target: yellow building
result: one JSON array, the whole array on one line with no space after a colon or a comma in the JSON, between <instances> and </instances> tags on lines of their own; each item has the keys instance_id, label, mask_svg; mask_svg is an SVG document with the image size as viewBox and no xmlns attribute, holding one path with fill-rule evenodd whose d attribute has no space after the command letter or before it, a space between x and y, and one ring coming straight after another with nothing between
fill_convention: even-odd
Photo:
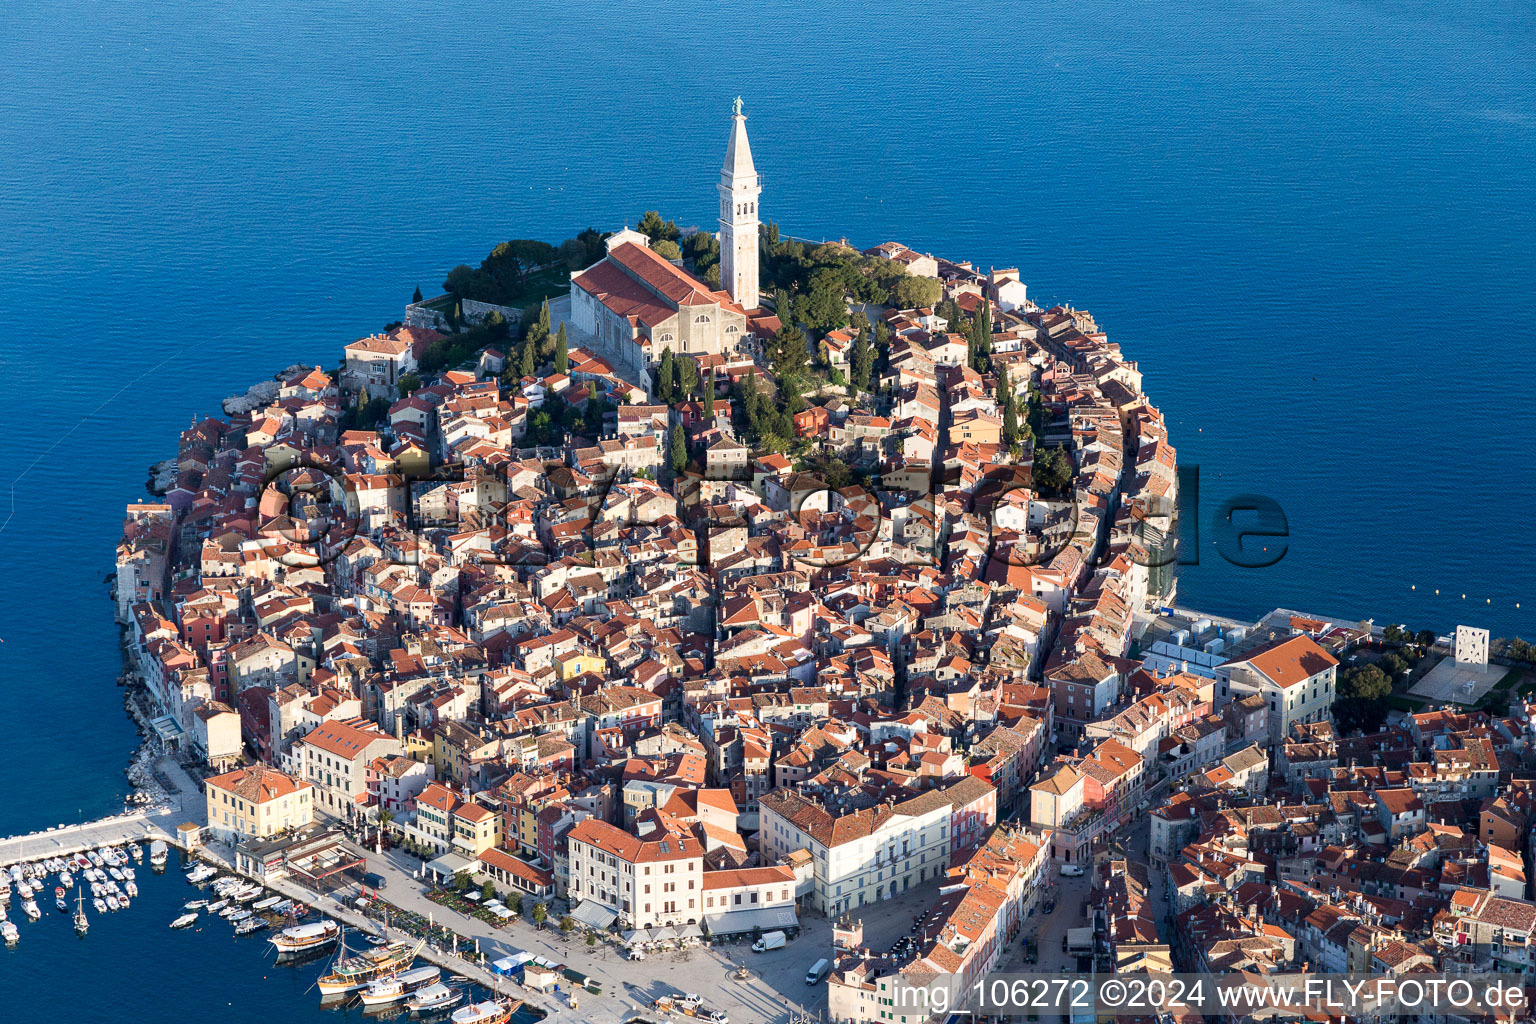
<instances>
[{"instance_id":1,"label":"yellow building","mask_svg":"<svg viewBox=\"0 0 1536 1024\"><path fill-rule=\"evenodd\" d=\"M208 824L223 841L237 842L249 838L269 838L290 829L310 825L314 816L314 786L267 766L258 764L206 779L205 798Z\"/></svg>"},{"instance_id":2,"label":"yellow building","mask_svg":"<svg viewBox=\"0 0 1536 1024\"><path fill-rule=\"evenodd\" d=\"M560 681L564 682L586 673L604 674L606 670L606 660L601 656L580 651L573 651L556 657L555 663Z\"/></svg>"}]
</instances>

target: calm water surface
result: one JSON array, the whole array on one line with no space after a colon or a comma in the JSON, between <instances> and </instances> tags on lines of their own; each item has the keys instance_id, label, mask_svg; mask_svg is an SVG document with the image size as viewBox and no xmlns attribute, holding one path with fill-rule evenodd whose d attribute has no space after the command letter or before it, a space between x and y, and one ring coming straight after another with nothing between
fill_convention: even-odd
<instances>
[{"instance_id":1,"label":"calm water surface","mask_svg":"<svg viewBox=\"0 0 1536 1024\"><path fill-rule=\"evenodd\" d=\"M954 4L572 5L549 2L412 5L35 0L9 9L0 49L0 372L8 484L0 489L0 691L9 710L0 834L118 809L133 732L118 707L118 657L105 587L123 504L139 495L147 464L173 452L176 431L252 380L299 359L334 363L344 342L398 317L409 294L508 236L564 238L588 224L611 229L653 207L687 225L710 222L731 97L745 96L767 215L793 233L871 244L889 238L990 266L1019 265L1035 299L1086 306L1141 365L1185 461L1202 466L1206 521L1222 497L1255 490L1279 499L1291 520L1290 554L1270 570L1239 570L1208 557L1182 575L1185 602L1248 617L1279 604L1449 627L1462 620L1535 635L1531 371L1536 222L1536 16L1521 2L1121 3ZM38 940L0 958L0 986L38 994L18 1020L85 1020L84 1000L140 998L155 966L185 954L159 923L128 943L106 925L71 957L42 957ZM176 1013L207 1014L240 989L216 985L217 1004L183 972ZM107 985L69 986L85 955Z\"/></svg>"}]
</instances>

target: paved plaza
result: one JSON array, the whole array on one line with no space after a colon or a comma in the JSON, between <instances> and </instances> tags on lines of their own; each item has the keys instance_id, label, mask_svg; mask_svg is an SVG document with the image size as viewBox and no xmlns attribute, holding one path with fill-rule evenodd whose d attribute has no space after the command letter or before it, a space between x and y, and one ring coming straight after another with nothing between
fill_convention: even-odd
<instances>
[{"instance_id":1,"label":"paved plaza","mask_svg":"<svg viewBox=\"0 0 1536 1024\"><path fill-rule=\"evenodd\" d=\"M1407 692L1413 696L1437 702L1470 705L1481 699L1508 671L1500 666L1458 662L1446 656Z\"/></svg>"}]
</instances>

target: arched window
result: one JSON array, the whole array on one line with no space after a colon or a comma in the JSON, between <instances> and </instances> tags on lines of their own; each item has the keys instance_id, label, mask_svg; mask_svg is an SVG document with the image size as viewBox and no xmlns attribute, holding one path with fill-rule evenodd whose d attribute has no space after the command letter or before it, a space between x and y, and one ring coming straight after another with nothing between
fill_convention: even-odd
<instances>
[{"instance_id":1,"label":"arched window","mask_svg":"<svg viewBox=\"0 0 1536 1024\"><path fill-rule=\"evenodd\" d=\"M660 336L659 341L660 344L665 345L670 344L673 340L673 336L669 333L665 333Z\"/></svg>"},{"instance_id":2,"label":"arched window","mask_svg":"<svg viewBox=\"0 0 1536 1024\"><path fill-rule=\"evenodd\" d=\"M711 322L709 315L701 313L695 316L694 321L695 324L707 324Z\"/></svg>"},{"instance_id":3,"label":"arched window","mask_svg":"<svg viewBox=\"0 0 1536 1024\"><path fill-rule=\"evenodd\" d=\"M735 334L740 332L737 326L733 324L727 326L726 331L727 334Z\"/></svg>"}]
</instances>

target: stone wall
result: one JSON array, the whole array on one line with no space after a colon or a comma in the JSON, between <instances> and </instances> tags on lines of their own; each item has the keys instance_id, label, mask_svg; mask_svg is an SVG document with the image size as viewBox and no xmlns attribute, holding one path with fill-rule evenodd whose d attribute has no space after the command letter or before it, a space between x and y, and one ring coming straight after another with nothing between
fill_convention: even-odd
<instances>
[{"instance_id":1,"label":"stone wall","mask_svg":"<svg viewBox=\"0 0 1536 1024\"><path fill-rule=\"evenodd\" d=\"M492 311L499 311L505 319L509 327L516 328L520 325L521 310L499 305L487 303L469 299L464 299L461 304L461 308L464 320L467 324L480 325Z\"/></svg>"}]
</instances>

